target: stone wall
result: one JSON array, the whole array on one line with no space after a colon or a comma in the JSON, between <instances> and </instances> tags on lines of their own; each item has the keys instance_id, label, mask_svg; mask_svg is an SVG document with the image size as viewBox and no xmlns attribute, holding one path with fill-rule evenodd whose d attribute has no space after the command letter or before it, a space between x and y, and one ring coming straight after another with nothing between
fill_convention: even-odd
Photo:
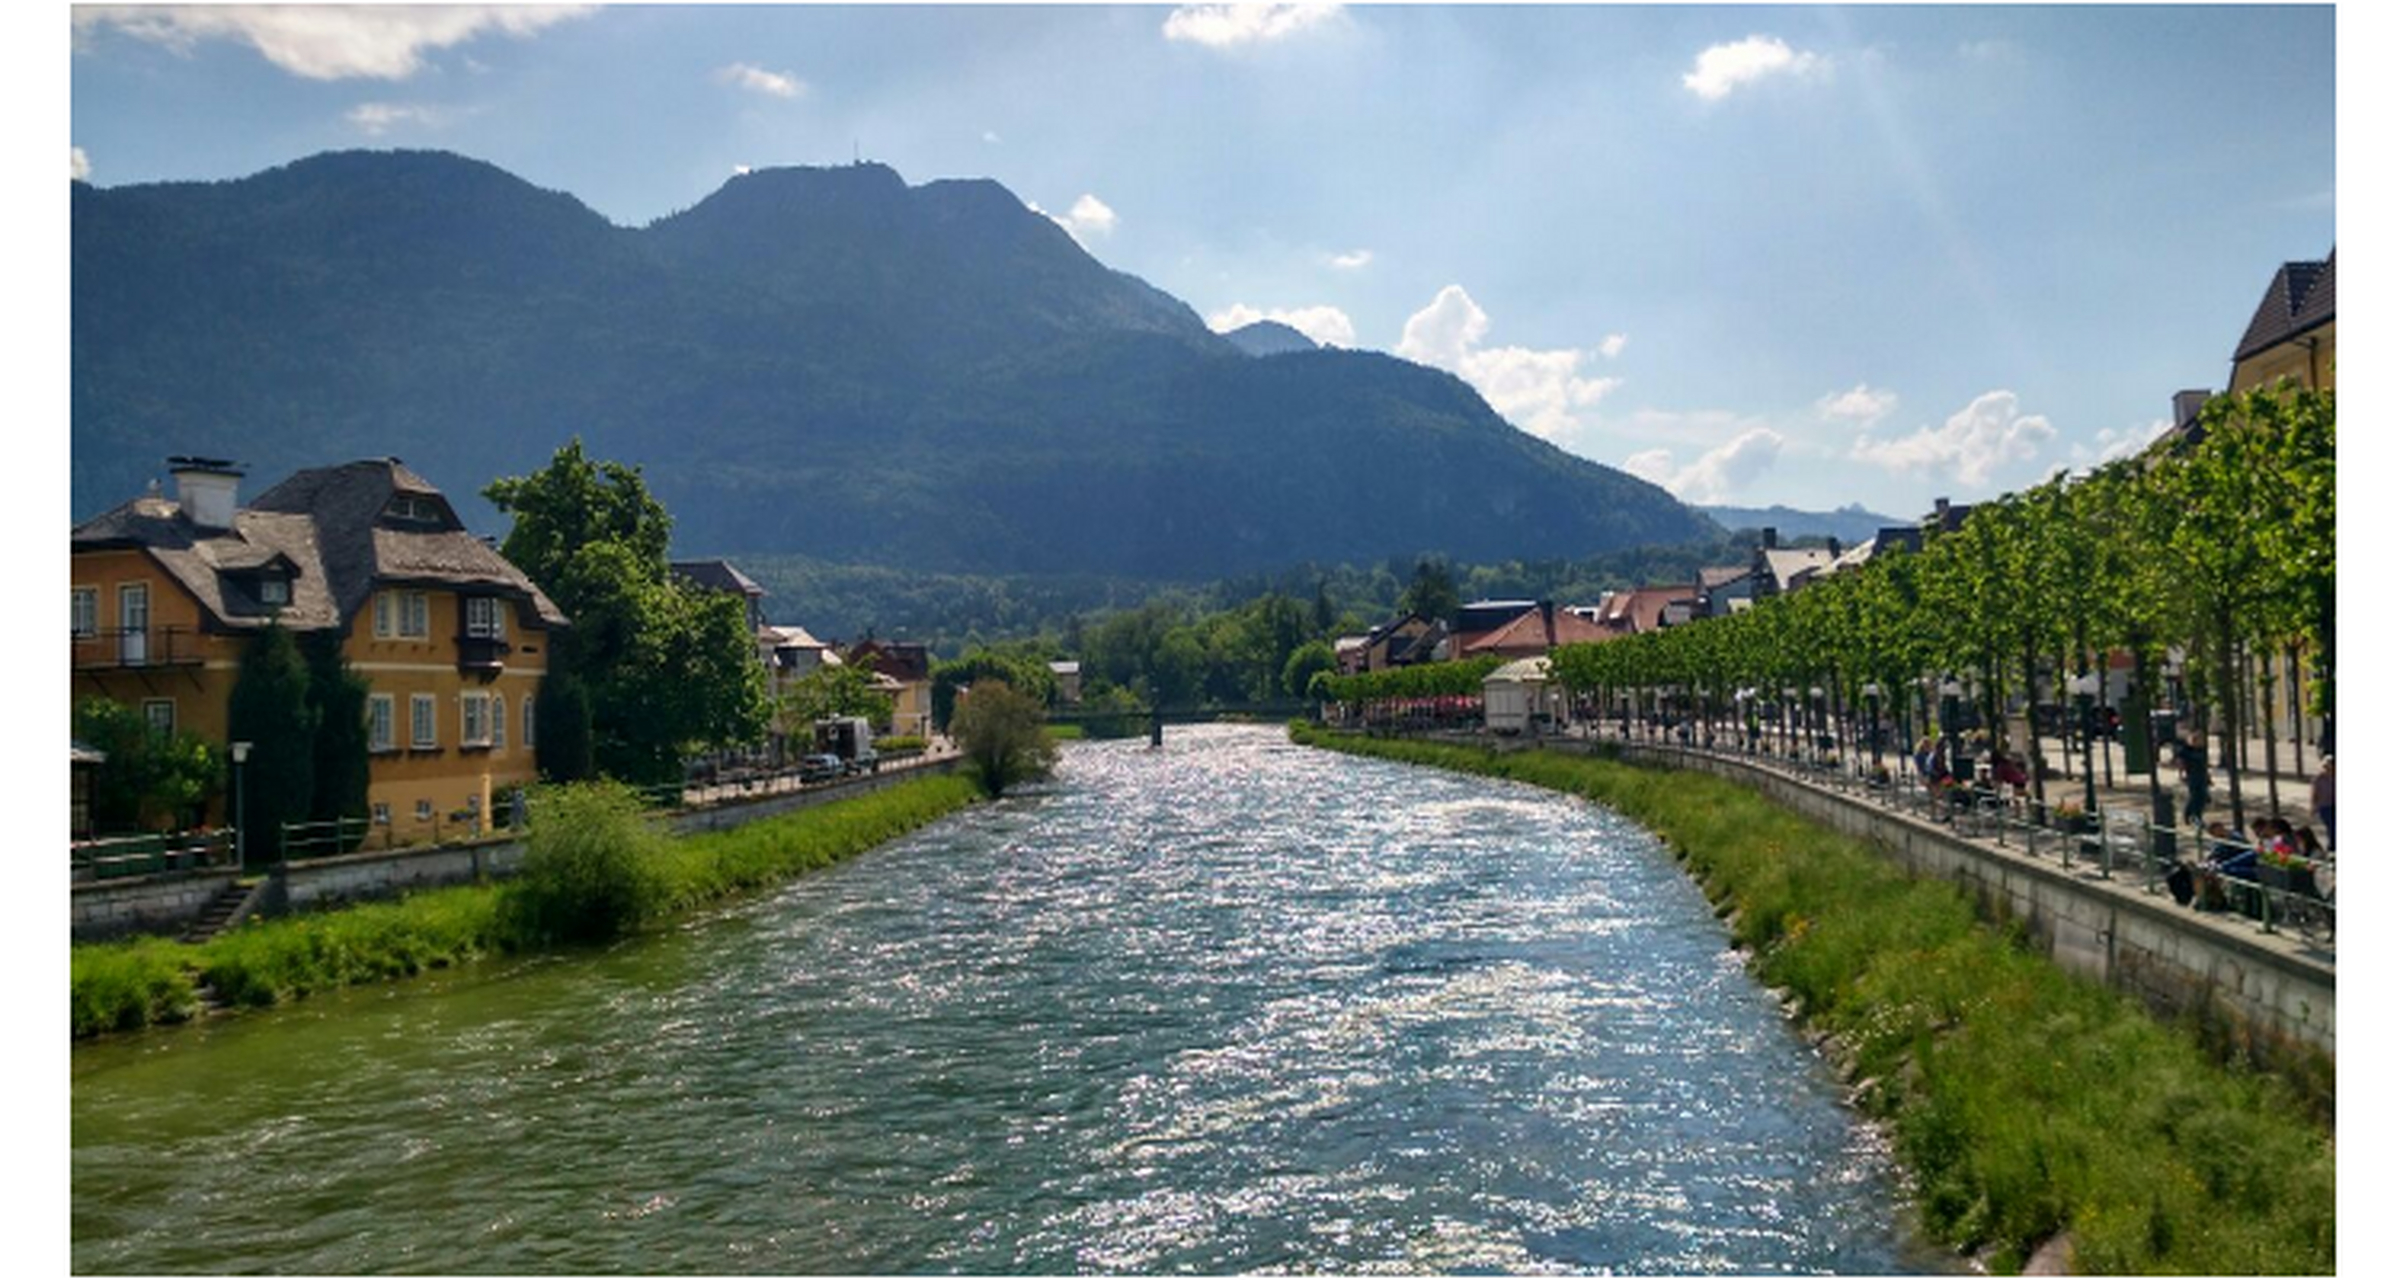
<instances>
[{"instance_id":1,"label":"stone wall","mask_svg":"<svg viewBox=\"0 0 2400 1280\"><path fill-rule=\"evenodd\" d=\"M259 914L272 916L398 896L419 890L514 875L524 855L523 842L505 834L470 842L357 853L287 864L272 870ZM236 876L230 871L172 873L72 886L72 937L79 942L140 933L173 933L189 925L213 896ZM803 791L730 799L676 813L668 821L675 834L724 829L884 789L921 775L954 772L962 762L955 756L889 767L877 774Z\"/></svg>"},{"instance_id":2,"label":"stone wall","mask_svg":"<svg viewBox=\"0 0 2400 1280\"><path fill-rule=\"evenodd\" d=\"M197 919L205 905L237 877L232 870L192 870L114 880L71 884L70 938L78 943L142 933L175 933Z\"/></svg>"},{"instance_id":3,"label":"stone wall","mask_svg":"<svg viewBox=\"0 0 2400 1280\"><path fill-rule=\"evenodd\" d=\"M1989 912L2021 921L2029 938L2060 964L2138 994L2160 1012L2229 1022L2260 1057L2274 1058L2293 1048L2318 1051L2330 1059L2335 1051L2334 965L2291 934L2266 934L2253 922L2193 911L2122 876L2107 880L2079 865L2073 869L1956 835L1949 829L1854 796L1826 791L1745 761L1628 743L1623 758L1638 763L1705 770L1751 785L1781 805L1882 848L1917 875L1952 881L1977 896Z\"/></svg>"}]
</instances>

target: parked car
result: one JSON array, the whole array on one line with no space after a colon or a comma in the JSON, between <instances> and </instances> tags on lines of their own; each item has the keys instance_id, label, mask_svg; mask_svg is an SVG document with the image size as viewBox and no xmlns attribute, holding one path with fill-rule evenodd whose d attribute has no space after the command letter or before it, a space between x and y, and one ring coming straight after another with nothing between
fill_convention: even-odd
<instances>
[{"instance_id":1,"label":"parked car","mask_svg":"<svg viewBox=\"0 0 2400 1280\"><path fill-rule=\"evenodd\" d=\"M857 754L846 762L848 772L854 774L873 773L879 771L880 763L880 755L872 746L862 745L857 750Z\"/></svg>"},{"instance_id":2,"label":"parked car","mask_svg":"<svg viewBox=\"0 0 2400 1280\"><path fill-rule=\"evenodd\" d=\"M845 772L844 763L841 758L830 753L818 753L805 756L798 762L803 782L820 782L837 778Z\"/></svg>"}]
</instances>

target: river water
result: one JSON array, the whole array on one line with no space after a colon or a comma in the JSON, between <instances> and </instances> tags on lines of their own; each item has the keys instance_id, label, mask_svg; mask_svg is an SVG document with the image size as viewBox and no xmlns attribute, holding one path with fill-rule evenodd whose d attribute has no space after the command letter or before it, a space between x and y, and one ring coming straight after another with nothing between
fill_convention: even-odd
<instances>
[{"instance_id":1,"label":"river water","mask_svg":"<svg viewBox=\"0 0 2400 1280\"><path fill-rule=\"evenodd\" d=\"M1703 899L1649 836L1605 809L1526 787L1295 748L1276 729L1173 729L1165 744L1077 744L1046 788L954 818L787 888L595 955L490 964L73 1051L72 1264L77 1271L1041 1272L1290 1270L1918 1271L1948 1265L1909 1241L1886 1154L1741 965Z\"/></svg>"}]
</instances>

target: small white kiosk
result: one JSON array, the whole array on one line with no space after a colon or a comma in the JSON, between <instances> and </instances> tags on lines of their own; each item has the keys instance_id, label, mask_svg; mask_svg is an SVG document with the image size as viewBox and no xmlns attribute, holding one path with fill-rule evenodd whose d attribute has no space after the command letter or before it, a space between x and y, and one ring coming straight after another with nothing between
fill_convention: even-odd
<instances>
[{"instance_id":1,"label":"small white kiosk","mask_svg":"<svg viewBox=\"0 0 2400 1280\"><path fill-rule=\"evenodd\" d=\"M1531 729L1537 719L1548 725L1556 725L1560 715L1559 698L1550 681L1550 660L1545 656L1515 660L1496 669L1483 680L1486 731L1503 734L1521 734Z\"/></svg>"}]
</instances>

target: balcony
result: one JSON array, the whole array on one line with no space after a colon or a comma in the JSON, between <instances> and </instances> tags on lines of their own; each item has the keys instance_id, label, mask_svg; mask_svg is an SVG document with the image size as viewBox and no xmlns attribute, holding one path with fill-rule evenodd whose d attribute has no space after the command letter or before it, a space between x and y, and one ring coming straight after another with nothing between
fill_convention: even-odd
<instances>
[{"instance_id":1,"label":"balcony","mask_svg":"<svg viewBox=\"0 0 2400 1280\"><path fill-rule=\"evenodd\" d=\"M204 638L195 628L171 627L111 628L72 635L72 668L79 672L190 667L202 665Z\"/></svg>"},{"instance_id":2,"label":"balcony","mask_svg":"<svg viewBox=\"0 0 2400 1280\"><path fill-rule=\"evenodd\" d=\"M512 648L505 640L487 636L462 635L457 637L458 653L458 665L461 673L489 678L499 675L504 667L506 656Z\"/></svg>"}]
</instances>

